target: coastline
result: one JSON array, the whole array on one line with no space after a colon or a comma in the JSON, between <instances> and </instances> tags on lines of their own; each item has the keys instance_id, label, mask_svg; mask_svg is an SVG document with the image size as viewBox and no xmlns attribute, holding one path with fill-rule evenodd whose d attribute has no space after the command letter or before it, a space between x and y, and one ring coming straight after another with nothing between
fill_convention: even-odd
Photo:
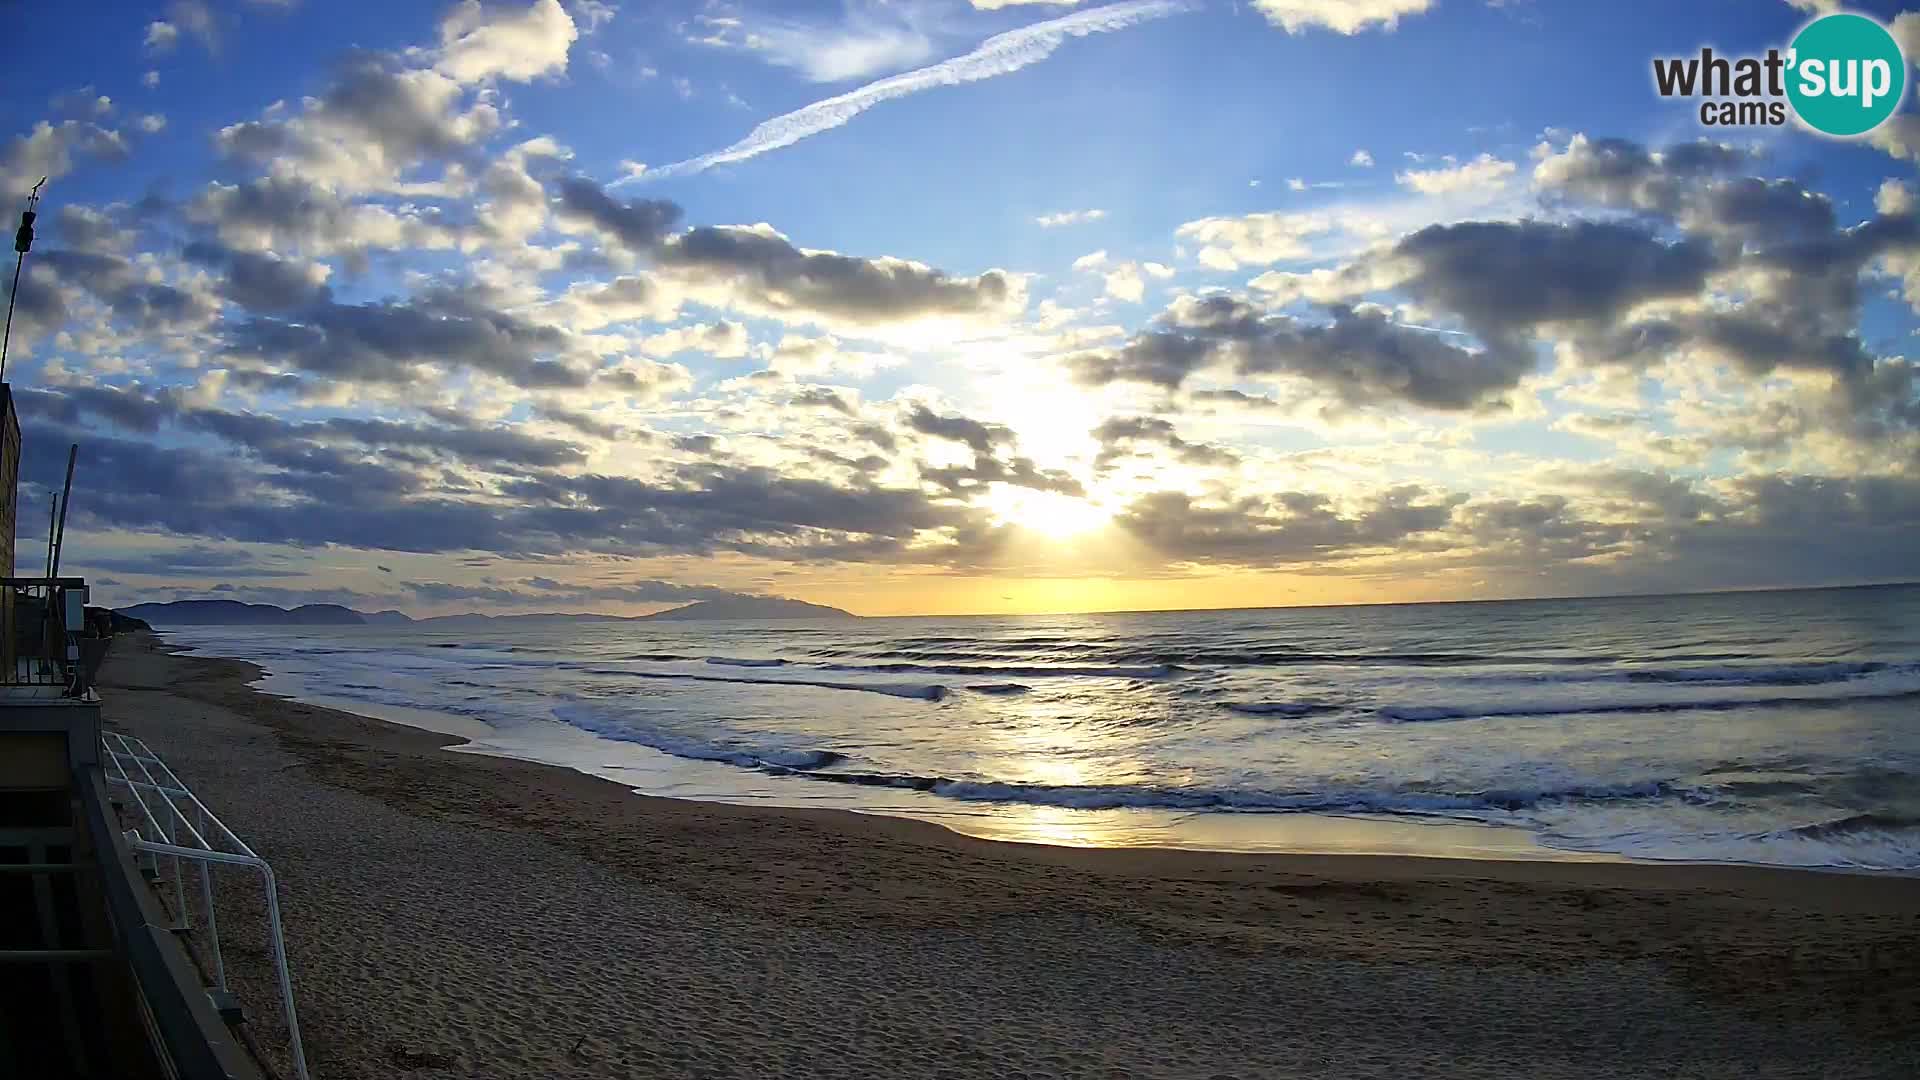
<instances>
[{"instance_id":1,"label":"coastline","mask_svg":"<svg viewBox=\"0 0 1920 1080\"><path fill-rule=\"evenodd\" d=\"M1401 1075L1447 1061L1446 1075L1574 1075L1909 1076L1920 1070L1920 878L1732 866L1061 847L977 839L920 821L826 809L778 809L649 797L572 769L489 755L439 752L462 739L270 696L249 687L259 670L246 662L174 654L142 634L119 640L101 676L108 720L144 738L281 873L306 1036L318 1075L385 1075L401 1061L446 1061L447 1075L623 1075L651 1070L693 1075L1279 1075L1335 1069L1340 1075Z\"/></svg>"}]
</instances>

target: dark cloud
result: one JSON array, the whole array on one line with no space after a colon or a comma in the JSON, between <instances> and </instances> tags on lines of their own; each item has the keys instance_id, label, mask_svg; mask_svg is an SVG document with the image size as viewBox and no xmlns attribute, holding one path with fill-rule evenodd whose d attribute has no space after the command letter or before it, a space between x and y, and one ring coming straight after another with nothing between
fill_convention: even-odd
<instances>
[{"instance_id":1,"label":"dark cloud","mask_svg":"<svg viewBox=\"0 0 1920 1080\"><path fill-rule=\"evenodd\" d=\"M81 551L69 550L63 553L63 572L71 565L74 575L92 578L99 571L154 577L282 578L304 576L309 570L262 564L253 553L244 550L216 548L199 543L165 551L146 552L135 555L92 555Z\"/></svg>"},{"instance_id":2,"label":"dark cloud","mask_svg":"<svg viewBox=\"0 0 1920 1080\"><path fill-rule=\"evenodd\" d=\"M283 312L331 300L331 292L325 284L325 269L317 264L264 253L231 250L208 242L194 242L182 251L186 258L221 272L224 276L222 292L226 298L250 310L269 313Z\"/></svg>"},{"instance_id":3,"label":"dark cloud","mask_svg":"<svg viewBox=\"0 0 1920 1080\"><path fill-rule=\"evenodd\" d=\"M1698 295L1716 264L1710 244L1695 239L1665 241L1647 229L1626 223L1585 221L1563 224L1534 221L1487 222L1430 226L1405 237L1394 246L1395 255L1411 263L1415 272L1400 286L1423 303L1457 316L1491 347L1501 347L1549 324L1605 323L1647 300Z\"/></svg>"},{"instance_id":4,"label":"dark cloud","mask_svg":"<svg viewBox=\"0 0 1920 1080\"><path fill-rule=\"evenodd\" d=\"M407 385L427 378L431 367L453 370L468 368L496 375L524 388L582 387L592 379L587 357L576 354L572 335L556 326L533 323L455 292L420 293L406 300L357 304L317 303L288 318L255 317L228 327L226 352L264 365L290 366L330 380Z\"/></svg>"},{"instance_id":5,"label":"dark cloud","mask_svg":"<svg viewBox=\"0 0 1920 1080\"><path fill-rule=\"evenodd\" d=\"M1090 434L1103 445L1094 462L1096 470L1106 470L1122 458L1136 452L1140 444L1165 447L1179 463L1203 467L1230 467L1239 463L1240 456L1226 449L1182 439L1169 421L1153 417L1113 417L1095 427Z\"/></svg>"},{"instance_id":6,"label":"dark cloud","mask_svg":"<svg viewBox=\"0 0 1920 1080\"><path fill-rule=\"evenodd\" d=\"M1342 512L1326 495L1292 492L1266 496L1243 496L1215 505L1203 505L1189 493L1168 491L1141 497L1116 516L1114 523L1171 562L1187 564L1221 563L1248 566L1269 566L1309 563L1370 550L1388 551L1408 539L1445 528L1463 496L1436 496L1416 486L1403 486L1372 495L1353 508Z\"/></svg>"},{"instance_id":7,"label":"dark cloud","mask_svg":"<svg viewBox=\"0 0 1920 1080\"><path fill-rule=\"evenodd\" d=\"M890 258L863 258L823 252L804 252L782 237L757 228L699 226L672 239L659 249L656 256L662 267L702 279L729 284L747 303L780 314L823 316L869 324L905 321L928 316L972 316L1000 311L1016 299L1014 281L998 270L971 277L957 277L916 263Z\"/></svg>"},{"instance_id":8,"label":"dark cloud","mask_svg":"<svg viewBox=\"0 0 1920 1080\"><path fill-rule=\"evenodd\" d=\"M638 199L622 202L607 194L601 186L583 177L574 176L559 181L558 214L560 218L590 226L620 246L634 253L650 252L663 242L682 216L682 209L671 201Z\"/></svg>"},{"instance_id":9,"label":"dark cloud","mask_svg":"<svg viewBox=\"0 0 1920 1080\"><path fill-rule=\"evenodd\" d=\"M1576 137L1565 150L1546 159L1536 171L1536 181L1552 196L1577 202L1668 216L1677 214L1692 192L1706 179L1740 170L1752 161L1752 154L1735 147L1702 139L1654 151L1629 139Z\"/></svg>"},{"instance_id":10,"label":"dark cloud","mask_svg":"<svg viewBox=\"0 0 1920 1080\"><path fill-rule=\"evenodd\" d=\"M960 415L947 416L935 413L923 405L915 404L905 417L908 428L920 433L961 443L972 449L976 454L991 455L996 447L1013 443L1016 438L1012 430L1002 425L980 421Z\"/></svg>"},{"instance_id":11,"label":"dark cloud","mask_svg":"<svg viewBox=\"0 0 1920 1080\"><path fill-rule=\"evenodd\" d=\"M1208 372L1244 377L1285 376L1302 378L1329 392L1343 405L1361 407L1398 402L1438 409L1459 410L1493 405L1534 366L1532 352L1519 348L1471 350L1450 343L1441 335L1400 325L1380 310L1335 306L1326 309L1330 322L1314 324L1287 315L1267 314L1240 298L1219 295L1178 300L1161 319L1168 328L1142 333L1117 351L1079 355L1068 361L1077 379L1088 386L1127 380L1174 390L1193 375Z\"/></svg>"},{"instance_id":12,"label":"dark cloud","mask_svg":"<svg viewBox=\"0 0 1920 1080\"><path fill-rule=\"evenodd\" d=\"M856 410L836 391L822 387L804 387L789 399L789 404L801 407L829 409L850 417L857 415Z\"/></svg>"}]
</instances>

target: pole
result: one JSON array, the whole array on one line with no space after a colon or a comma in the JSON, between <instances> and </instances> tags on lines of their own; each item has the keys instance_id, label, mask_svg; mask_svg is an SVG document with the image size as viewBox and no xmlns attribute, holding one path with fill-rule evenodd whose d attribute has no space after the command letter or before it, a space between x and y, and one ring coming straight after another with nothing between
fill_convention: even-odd
<instances>
[{"instance_id":1,"label":"pole","mask_svg":"<svg viewBox=\"0 0 1920 1080\"><path fill-rule=\"evenodd\" d=\"M58 523L49 578L57 577L63 545L65 521L70 504L74 470L77 457L78 444L71 444L65 482L62 495Z\"/></svg>"},{"instance_id":2,"label":"pole","mask_svg":"<svg viewBox=\"0 0 1920 1080\"><path fill-rule=\"evenodd\" d=\"M21 224L16 234L15 247L17 253L16 270L12 283L4 331L0 333L0 382L4 382L7 353L10 343L11 324L24 262L24 255L30 251L34 237L33 225L37 217L36 207L40 197L39 193L47 178L43 176L32 188L28 197Z\"/></svg>"},{"instance_id":3,"label":"pole","mask_svg":"<svg viewBox=\"0 0 1920 1080\"><path fill-rule=\"evenodd\" d=\"M60 499L57 493L53 499L50 509L49 531L47 542L46 558L44 564L46 578L51 578L53 569L53 555L56 526L59 510Z\"/></svg>"}]
</instances>

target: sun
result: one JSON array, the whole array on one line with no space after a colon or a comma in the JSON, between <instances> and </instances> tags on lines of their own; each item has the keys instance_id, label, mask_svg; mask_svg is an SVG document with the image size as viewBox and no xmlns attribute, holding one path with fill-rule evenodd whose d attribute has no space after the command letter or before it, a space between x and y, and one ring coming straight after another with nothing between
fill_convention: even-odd
<instances>
[{"instance_id":1,"label":"sun","mask_svg":"<svg viewBox=\"0 0 1920 1080\"><path fill-rule=\"evenodd\" d=\"M1001 524L1020 527L1051 538L1066 538L1090 532L1105 526L1111 519L1111 511L1088 499L995 482L990 488L985 504Z\"/></svg>"}]
</instances>

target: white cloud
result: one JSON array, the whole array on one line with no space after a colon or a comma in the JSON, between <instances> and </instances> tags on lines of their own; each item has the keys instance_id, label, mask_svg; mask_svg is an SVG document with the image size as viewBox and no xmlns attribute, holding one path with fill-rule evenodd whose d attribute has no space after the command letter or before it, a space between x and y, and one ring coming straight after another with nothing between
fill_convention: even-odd
<instances>
[{"instance_id":1,"label":"white cloud","mask_svg":"<svg viewBox=\"0 0 1920 1080\"><path fill-rule=\"evenodd\" d=\"M165 52L170 50L178 43L179 29L172 24L163 20L155 20L148 25L145 40L146 47L157 52Z\"/></svg>"},{"instance_id":2,"label":"white cloud","mask_svg":"<svg viewBox=\"0 0 1920 1080\"><path fill-rule=\"evenodd\" d=\"M1088 210L1069 211L1040 215L1033 220L1043 228L1050 228L1080 224L1101 220L1107 215L1103 209L1086 209Z\"/></svg>"},{"instance_id":3,"label":"white cloud","mask_svg":"<svg viewBox=\"0 0 1920 1080\"><path fill-rule=\"evenodd\" d=\"M696 16L703 31L692 43L725 48L740 48L761 54L771 63L797 71L813 82L834 82L875 76L925 62L935 53L934 41L921 26L921 9L916 5L848 9L845 21L826 25L801 20L757 18L749 23L735 18Z\"/></svg>"},{"instance_id":4,"label":"white cloud","mask_svg":"<svg viewBox=\"0 0 1920 1080\"><path fill-rule=\"evenodd\" d=\"M1105 265L1109 254L1104 248L1083 256L1075 260L1072 265L1075 271L1089 271Z\"/></svg>"},{"instance_id":5,"label":"white cloud","mask_svg":"<svg viewBox=\"0 0 1920 1080\"><path fill-rule=\"evenodd\" d=\"M747 355L749 343L746 327L738 322L722 320L711 324L696 324L667 330L642 339L640 345L644 351L658 357L669 357L683 352L696 351L718 358L736 359Z\"/></svg>"},{"instance_id":6,"label":"white cloud","mask_svg":"<svg viewBox=\"0 0 1920 1080\"><path fill-rule=\"evenodd\" d=\"M1349 160L1349 165L1356 167L1369 168L1375 166L1375 161L1370 152L1363 148L1355 151Z\"/></svg>"},{"instance_id":7,"label":"white cloud","mask_svg":"<svg viewBox=\"0 0 1920 1080\"><path fill-rule=\"evenodd\" d=\"M989 38L972 52L937 64L896 75L765 121L734 145L652 171L650 177L664 177L699 172L717 165L746 160L840 126L874 105L933 88L989 79L1023 69L1050 56L1068 38L1113 31L1191 10L1186 0L1131 0L1041 22Z\"/></svg>"},{"instance_id":8,"label":"white cloud","mask_svg":"<svg viewBox=\"0 0 1920 1080\"><path fill-rule=\"evenodd\" d=\"M996 10L1008 7L1044 4L1064 7L1076 5L1080 0L970 0L973 7L980 10Z\"/></svg>"},{"instance_id":9,"label":"white cloud","mask_svg":"<svg viewBox=\"0 0 1920 1080\"><path fill-rule=\"evenodd\" d=\"M155 134L163 130L166 124L166 118L158 113L139 116L135 122L137 127L145 134Z\"/></svg>"},{"instance_id":10,"label":"white cloud","mask_svg":"<svg viewBox=\"0 0 1920 1080\"><path fill-rule=\"evenodd\" d=\"M1145 283L1136 264L1131 262L1120 263L1116 268L1104 276L1106 295L1128 302L1139 303L1144 297Z\"/></svg>"},{"instance_id":11,"label":"white cloud","mask_svg":"<svg viewBox=\"0 0 1920 1080\"><path fill-rule=\"evenodd\" d=\"M1457 165L1424 170L1412 170L1396 173L1395 180L1403 186L1427 195L1443 195L1463 191L1503 186L1515 171L1515 164L1484 153L1471 161Z\"/></svg>"},{"instance_id":12,"label":"white cloud","mask_svg":"<svg viewBox=\"0 0 1920 1080\"><path fill-rule=\"evenodd\" d=\"M1253 0L1253 6L1273 24L1297 35L1316 26L1351 35L1374 26L1393 30L1401 17L1425 12L1432 6L1432 0Z\"/></svg>"},{"instance_id":13,"label":"white cloud","mask_svg":"<svg viewBox=\"0 0 1920 1080\"><path fill-rule=\"evenodd\" d=\"M539 0L517 15L486 9L476 0L466 0L451 11L440 25L441 49L436 69L463 84L495 77L524 82L548 73L565 71L569 48L579 35L576 26L558 0Z\"/></svg>"},{"instance_id":14,"label":"white cloud","mask_svg":"<svg viewBox=\"0 0 1920 1080\"><path fill-rule=\"evenodd\" d=\"M143 85L148 88L157 88L160 82L160 73L156 70L148 70L142 78Z\"/></svg>"},{"instance_id":15,"label":"white cloud","mask_svg":"<svg viewBox=\"0 0 1920 1080\"><path fill-rule=\"evenodd\" d=\"M1196 241L1203 245L1198 257L1203 266L1217 270L1230 270L1242 265L1266 264L1289 259L1302 259L1313 255L1312 240L1329 235L1340 225L1328 214L1265 212L1234 218L1206 218L1181 225L1177 231L1179 237Z\"/></svg>"}]
</instances>

